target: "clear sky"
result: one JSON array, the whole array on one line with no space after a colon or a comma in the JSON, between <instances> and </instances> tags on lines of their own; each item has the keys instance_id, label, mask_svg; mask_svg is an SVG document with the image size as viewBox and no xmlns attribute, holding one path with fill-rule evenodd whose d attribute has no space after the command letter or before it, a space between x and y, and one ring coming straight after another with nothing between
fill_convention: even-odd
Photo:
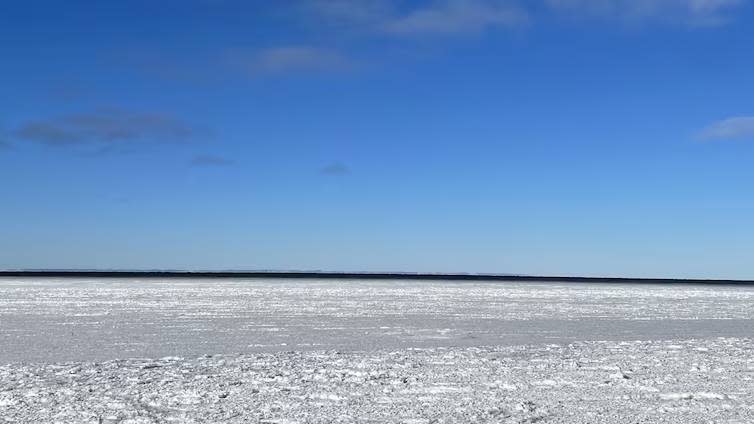
<instances>
[{"instance_id":1,"label":"clear sky","mask_svg":"<svg viewBox=\"0 0 754 424\"><path fill-rule=\"evenodd\" d=\"M217 0L33 1L4 2L0 15L0 268L251 269L465 272L656 277L754 278L754 2L747 0L328 0L252 1Z\"/></svg>"}]
</instances>

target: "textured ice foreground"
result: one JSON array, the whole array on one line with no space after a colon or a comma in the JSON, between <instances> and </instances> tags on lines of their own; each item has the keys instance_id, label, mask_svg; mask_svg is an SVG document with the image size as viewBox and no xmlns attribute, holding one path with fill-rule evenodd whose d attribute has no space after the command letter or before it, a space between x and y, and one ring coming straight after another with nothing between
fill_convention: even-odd
<instances>
[{"instance_id":1,"label":"textured ice foreground","mask_svg":"<svg viewBox=\"0 0 754 424\"><path fill-rule=\"evenodd\" d=\"M599 423L654 422L754 422L754 287L625 285L332 281L232 281L38 280L0 279L0 422L114 423L337 422L554 422Z\"/></svg>"},{"instance_id":2,"label":"textured ice foreground","mask_svg":"<svg viewBox=\"0 0 754 424\"><path fill-rule=\"evenodd\" d=\"M754 423L754 344L749 340L717 339L702 341L649 342L592 342L558 346L475 348L440 348L356 353L318 352L289 352L205 357L196 359L120 360L106 362L0 366L0 422L123 423L286 423L377 422L402 423L489 422L512 423Z\"/></svg>"}]
</instances>

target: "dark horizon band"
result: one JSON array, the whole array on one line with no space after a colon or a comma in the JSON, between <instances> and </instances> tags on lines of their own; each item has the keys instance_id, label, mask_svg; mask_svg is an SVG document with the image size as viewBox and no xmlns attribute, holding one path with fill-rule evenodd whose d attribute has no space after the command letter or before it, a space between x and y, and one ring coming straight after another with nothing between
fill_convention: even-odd
<instances>
[{"instance_id":1,"label":"dark horizon band","mask_svg":"<svg viewBox=\"0 0 754 424\"><path fill-rule=\"evenodd\" d=\"M127 271L67 270L17 270L13 271L0 271L0 277L42 277L65 278L234 278L307 279L402 280L482 281L499 282L560 282L583 283L632 283L655 284L703 284L726 285L754 285L754 280L706 279L654 278L610 277L548 276L497 274L430 273L354 272L300 271Z\"/></svg>"}]
</instances>

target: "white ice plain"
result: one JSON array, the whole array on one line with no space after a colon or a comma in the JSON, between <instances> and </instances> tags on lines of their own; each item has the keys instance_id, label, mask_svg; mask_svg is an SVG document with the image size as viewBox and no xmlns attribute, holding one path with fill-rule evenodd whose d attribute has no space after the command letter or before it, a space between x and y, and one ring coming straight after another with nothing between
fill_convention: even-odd
<instances>
[{"instance_id":1,"label":"white ice plain","mask_svg":"<svg viewBox=\"0 0 754 424\"><path fill-rule=\"evenodd\" d=\"M221 280L44 280L0 279L0 423L283 423L378 422L407 423L484 422L519 423L754 423L754 287L355 281Z\"/></svg>"}]
</instances>

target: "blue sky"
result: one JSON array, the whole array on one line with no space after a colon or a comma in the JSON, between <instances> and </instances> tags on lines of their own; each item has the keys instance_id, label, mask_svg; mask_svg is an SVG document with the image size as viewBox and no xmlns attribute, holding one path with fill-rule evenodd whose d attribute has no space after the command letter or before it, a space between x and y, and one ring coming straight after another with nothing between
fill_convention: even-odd
<instances>
[{"instance_id":1,"label":"blue sky","mask_svg":"<svg viewBox=\"0 0 754 424\"><path fill-rule=\"evenodd\" d=\"M754 3L747 0L426 0L293 0L284 2L219 0L135 1L121 2L45 1L11 2L0 11L1 98L0 109L0 268L273 269L464 272L657 277L754 278L752 243L754 239L754 54Z\"/></svg>"}]
</instances>

